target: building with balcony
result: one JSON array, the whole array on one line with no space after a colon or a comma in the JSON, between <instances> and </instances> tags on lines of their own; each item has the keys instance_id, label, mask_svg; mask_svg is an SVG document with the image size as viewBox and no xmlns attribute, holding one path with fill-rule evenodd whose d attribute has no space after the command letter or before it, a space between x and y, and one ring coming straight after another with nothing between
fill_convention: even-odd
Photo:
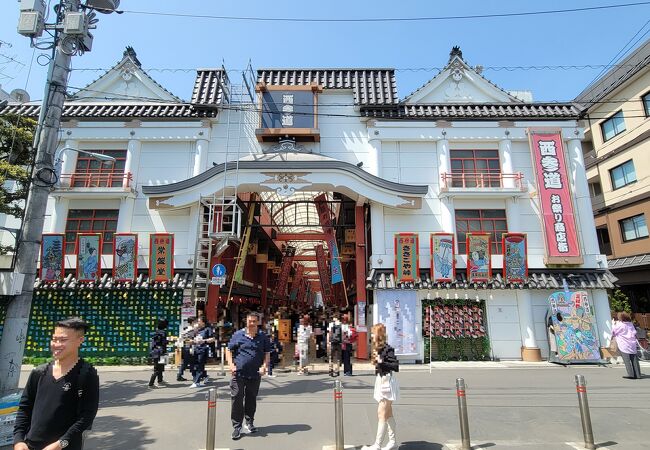
<instances>
[{"instance_id":1,"label":"building with balcony","mask_svg":"<svg viewBox=\"0 0 650 450\"><path fill-rule=\"evenodd\" d=\"M61 146L111 155L117 161L109 167L75 152L65 152L60 182L51 192L45 232L65 234L63 274L73 278L42 285L43 292L57 288L73 298L80 289L103 289L115 296L133 286L153 292L171 285L180 290L190 309L195 305L216 322L225 314L236 323L240 313L251 306L273 311L281 307L348 307L361 331L378 320L403 329L400 351L403 359L488 358L538 360L549 355L547 324L559 313L589 315L590 360L600 358L599 347L609 347L610 317L606 289L613 287L604 256L599 252L584 164L579 110L571 103L533 103L530 93L508 92L489 81L454 48L443 71L404 99L398 97L394 68L314 69L306 68L246 70L241 80L231 80L225 69L198 69L190 102L182 101L148 76L131 48L117 65L74 96L64 105ZM89 246L77 244L86 233L100 233L100 242L89 254L99 255L100 267L89 281L73 280L80 274L79 259ZM125 251L136 255L134 280L124 280L113 272ZM135 251L116 245L116 234L136 234ZM8 109L36 117L40 105L10 105ZM359 356L367 356L366 335L362 333ZM175 275L165 279L170 263ZM163 241L171 246L159 248L159 233ZM577 299L570 313L569 298Z\"/></svg>"},{"instance_id":2,"label":"building with balcony","mask_svg":"<svg viewBox=\"0 0 650 450\"><path fill-rule=\"evenodd\" d=\"M650 40L647 40L623 60L584 90L575 100L585 108L585 161L599 245L602 253L607 255L609 268L618 279L618 284L630 299L634 312L645 313L650 312L650 243L648 231L648 221L650 217L650 168L649 162L650 141Z\"/></svg>"}]
</instances>

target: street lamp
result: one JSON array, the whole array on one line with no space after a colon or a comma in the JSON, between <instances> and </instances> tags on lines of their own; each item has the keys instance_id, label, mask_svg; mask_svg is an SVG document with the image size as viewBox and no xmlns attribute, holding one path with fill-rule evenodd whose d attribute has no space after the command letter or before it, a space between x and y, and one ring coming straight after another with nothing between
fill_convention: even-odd
<instances>
[{"instance_id":1,"label":"street lamp","mask_svg":"<svg viewBox=\"0 0 650 450\"><path fill-rule=\"evenodd\" d=\"M56 151L55 156L54 164L56 180L56 184L59 186L63 159L62 156L65 151L72 151L90 156L90 157L103 163L112 164L116 162L115 158L111 156L84 150L77 149L70 147L64 147Z\"/></svg>"}]
</instances>

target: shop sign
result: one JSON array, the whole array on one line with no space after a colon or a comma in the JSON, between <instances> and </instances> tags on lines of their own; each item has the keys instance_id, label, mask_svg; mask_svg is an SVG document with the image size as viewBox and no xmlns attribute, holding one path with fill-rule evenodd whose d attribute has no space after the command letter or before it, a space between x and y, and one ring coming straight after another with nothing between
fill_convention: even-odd
<instances>
[{"instance_id":1,"label":"shop sign","mask_svg":"<svg viewBox=\"0 0 650 450\"><path fill-rule=\"evenodd\" d=\"M395 276L397 282L406 282L415 281L419 274L419 236L415 233L399 233L394 236L395 253Z\"/></svg>"},{"instance_id":2,"label":"shop sign","mask_svg":"<svg viewBox=\"0 0 650 450\"><path fill-rule=\"evenodd\" d=\"M113 259L114 263L113 272L113 279L118 282L133 281L137 278L137 264L138 238L137 234L127 233L114 233Z\"/></svg>"},{"instance_id":3,"label":"shop sign","mask_svg":"<svg viewBox=\"0 0 650 450\"><path fill-rule=\"evenodd\" d=\"M322 245L317 245L315 248L318 271L324 303L329 306L333 304L334 298L330 275L329 269L327 265L326 256Z\"/></svg>"},{"instance_id":4,"label":"shop sign","mask_svg":"<svg viewBox=\"0 0 650 450\"><path fill-rule=\"evenodd\" d=\"M302 284L304 271L305 267L301 264L297 264L295 275L293 278L292 289L291 297L296 298L297 300L300 287Z\"/></svg>"},{"instance_id":5,"label":"shop sign","mask_svg":"<svg viewBox=\"0 0 650 450\"><path fill-rule=\"evenodd\" d=\"M534 169L536 177L542 215L546 249L546 264L579 264L583 262L579 248L568 174L566 165L562 139L560 131L549 131L529 129L528 131Z\"/></svg>"},{"instance_id":6,"label":"shop sign","mask_svg":"<svg viewBox=\"0 0 650 450\"><path fill-rule=\"evenodd\" d=\"M503 272L506 283L514 282L519 283L523 283L528 276L527 255L527 238L525 234L517 233L505 233L502 238L503 257Z\"/></svg>"},{"instance_id":7,"label":"shop sign","mask_svg":"<svg viewBox=\"0 0 650 450\"><path fill-rule=\"evenodd\" d=\"M485 282L489 280L491 276L491 260L490 237L489 233L468 233L466 242L467 254L467 277L469 282Z\"/></svg>"},{"instance_id":8,"label":"shop sign","mask_svg":"<svg viewBox=\"0 0 650 450\"><path fill-rule=\"evenodd\" d=\"M450 233L432 233L430 236L431 264L432 282L450 282L454 280L455 276L455 248L454 235Z\"/></svg>"},{"instance_id":9,"label":"shop sign","mask_svg":"<svg viewBox=\"0 0 650 450\"><path fill-rule=\"evenodd\" d=\"M51 282L62 280L64 277L64 257L65 239L64 234L43 234L41 245L41 257L40 278L42 281Z\"/></svg>"},{"instance_id":10,"label":"shop sign","mask_svg":"<svg viewBox=\"0 0 650 450\"><path fill-rule=\"evenodd\" d=\"M279 298L284 298L287 294L287 285L289 281L290 273L292 267L293 261L295 254L296 248L291 246L287 246L285 252L282 262L277 283L277 287L275 292L275 296Z\"/></svg>"},{"instance_id":11,"label":"shop sign","mask_svg":"<svg viewBox=\"0 0 650 450\"><path fill-rule=\"evenodd\" d=\"M348 228L347 230L346 228L344 233L345 239L345 243L355 243L356 241L356 230L352 228Z\"/></svg>"},{"instance_id":12,"label":"shop sign","mask_svg":"<svg viewBox=\"0 0 650 450\"><path fill-rule=\"evenodd\" d=\"M600 347L587 291L580 291L574 292L566 290L559 292L555 292L549 296L549 304L551 311L550 320L552 324L552 336L555 340L557 351L557 359L567 362L576 361L600 361Z\"/></svg>"},{"instance_id":13,"label":"shop sign","mask_svg":"<svg viewBox=\"0 0 650 450\"><path fill-rule=\"evenodd\" d=\"M173 279L173 262L174 240L174 235L166 233L150 234L150 272L149 276L151 281L169 281Z\"/></svg>"},{"instance_id":14,"label":"shop sign","mask_svg":"<svg viewBox=\"0 0 650 450\"><path fill-rule=\"evenodd\" d=\"M77 268L76 272L78 281L96 281L100 279L101 275L101 241L102 235L99 233L81 233L77 235Z\"/></svg>"},{"instance_id":15,"label":"shop sign","mask_svg":"<svg viewBox=\"0 0 650 450\"><path fill-rule=\"evenodd\" d=\"M355 254L355 250L354 243L346 243L342 245L341 254L343 256L354 256Z\"/></svg>"}]
</instances>

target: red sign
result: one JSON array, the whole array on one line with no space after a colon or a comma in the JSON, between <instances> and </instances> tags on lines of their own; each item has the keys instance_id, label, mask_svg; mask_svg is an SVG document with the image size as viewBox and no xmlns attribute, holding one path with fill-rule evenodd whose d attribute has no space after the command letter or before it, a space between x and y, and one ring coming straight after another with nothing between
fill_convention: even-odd
<instances>
[{"instance_id":1,"label":"red sign","mask_svg":"<svg viewBox=\"0 0 650 450\"><path fill-rule=\"evenodd\" d=\"M323 299L324 305L332 305L334 301L334 296L331 283L330 272L328 267L324 250L322 245L315 246L317 264Z\"/></svg>"},{"instance_id":2,"label":"red sign","mask_svg":"<svg viewBox=\"0 0 650 450\"><path fill-rule=\"evenodd\" d=\"M298 300L298 293L302 284L304 271L304 266L301 264L297 264L296 271L293 279L291 293L291 297Z\"/></svg>"},{"instance_id":3,"label":"red sign","mask_svg":"<svg viewBox=\"0 0 650 450\"><path fill-rule=\"evenodd\" d=\"M569 180L561 135L560 131L529 130L529 136L533 166L536 176L543 222L544 233L546 246L546 264L578 264L583 262L578 242Z\"/></svg>"},{"instance_id":4,"label":"red sign","mask_svg":"<svg viewBox=\"0 0 650 450\"><path fill-rule=\"evenodd\" d=\"M319 216L319 222L322 227L325 234L333 235L334 231L332 226L331 213L327 199L326 194L320 194L314 198L314 202Z\"/></svg>"},{"instance_id":5,"label":"red sign","mask_svg":"<svg viewBox=\"0 0 650 450\"><path fill-rule=\"evenodd\" d=\"M416 280L419 276L419 236L415 233L397 233L394 238L395 248L395 277L397 282L411 282Z\"/></svg>"},{"instance_id":6,"label":"red sign","mask_svg":"<svg viewBox=\"0 0 650 450\"><path fill-rule=\"evenodd\" d=\"M277 286L275 294L276 297L281 298L285 297L287 293L287 288L288 280L292 266L293 261L295 254L295 247L290 246L286 248L285 255L282 260L280 272L278 279Z\"/></svg>"},{"instance_id":7,"label":"red sign","mask_svg":"<svg viewBox=\"0 0 650 450\"><path fill-rule=\"evenodd\" d=\"M174 273L173 265L174 243L174 238L173 234L150 234L150 267L149 272L150 281L169 281L173 279Z\"/></svg>"}]
</instances>

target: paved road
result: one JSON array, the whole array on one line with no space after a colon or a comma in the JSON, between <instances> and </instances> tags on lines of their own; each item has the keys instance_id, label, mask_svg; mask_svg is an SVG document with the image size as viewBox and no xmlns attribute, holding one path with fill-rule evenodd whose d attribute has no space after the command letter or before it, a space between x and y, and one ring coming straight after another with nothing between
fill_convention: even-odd
<instances>
[{"instance_id":1,"label":"paved road","mask_svg":"<svg viewBox=\"0 0 650 450\"><path fill-rule=\"evenodd\" d=\"M473 444L481 444L481 448L570 449L566 442L581 442L580 420L573 375L581 372L587 377L592 418L596 442L615 450L650 449L650 377L640 380L624 380L622 367L564 367L554 366L511 368L477 368L457 365L451 368L437 369L430 375L426 369L404 371L400 374L401 400L395 408L402 450L435 450L453 448L452 442L460 439L455 392L455 378L463 376L468 386L469 418ZM175 381L169 387L153 390L146 389L147 372L101 371L102 386L100 410L88 442L88 449L128 449L191 450L205 448L206 388L196 390ZM212 385L218 389L217 422L217 447L252 450L260 449L319 450L325 445L333 443L333 381L325 375L300 376L293 374L282 374L273 379L265 378L261 387L256 422L260 433L246 436L236 443L230 439L229 402L226 379L217 377ZM376 403L371 399L373 378L368 371L344 379L345 425L346 444L358 445L370 443L374 436ZM650 374L650 367L644 366L644 371ZM166 371L167 378L171 379L172 372Z\"/></svg>"}]
</instances>

